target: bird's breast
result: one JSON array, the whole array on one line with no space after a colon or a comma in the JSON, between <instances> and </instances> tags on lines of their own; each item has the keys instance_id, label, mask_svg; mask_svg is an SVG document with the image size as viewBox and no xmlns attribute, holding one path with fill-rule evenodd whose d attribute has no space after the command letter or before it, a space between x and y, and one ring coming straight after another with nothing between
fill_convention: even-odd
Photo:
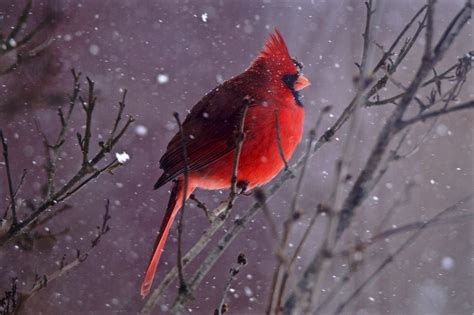
<instances>
[{"instance_id":1,"label":"bird's breast","mask_svg":"<svg viewBox=\"0 0 474 315\"><path fill-rule=\"evenodd\" d=\"M302 137L304 125L304 109L297 105L280 108L270 103L265 106L253 106L248 109L245 121L245 137L242 147L238 169L238 180L248 182L248 189L268 183L284 168L284 162L279 150L280 146L287 161L291 158ZM235 156L235 149L221 158L202 169L198 170L194 176L198 187L209 189L224 189L229 187Z\"/></svg>"}]
</instances>

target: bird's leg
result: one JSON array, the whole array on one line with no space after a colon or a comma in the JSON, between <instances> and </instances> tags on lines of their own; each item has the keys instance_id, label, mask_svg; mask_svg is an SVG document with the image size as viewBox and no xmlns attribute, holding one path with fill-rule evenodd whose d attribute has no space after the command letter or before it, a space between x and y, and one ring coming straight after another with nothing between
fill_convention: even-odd
<instances>
[{"instance_id":1,"label":"bird's leg","mask_svg":"<svg viewBox=\"0 0 474 315\"><path fill-rule=\"evenodd\" d=\"M216 208L212 211L210 213L211 219L210 217L211 222L217 217L224 213L225 210L228 209L229 204L229 200L225 200ZM244 194L246 195L251 193L247 190L249 185L249 182L244 180L239 180L236 185L237 186L237 190L236 195Z\"/></svg>"},{"instance_id":2,"label":"bird's leg","mask_svg":"<svg viewBox=\"0 0 474 315\"><path fill-rule=\"evenodd\" d=\"M249 182L244 180L239 180L237 183L237 187L238 189L237 194L243 194L247 195L251 192L247 191L249 184Z\"/></svg>"}]
</instances>

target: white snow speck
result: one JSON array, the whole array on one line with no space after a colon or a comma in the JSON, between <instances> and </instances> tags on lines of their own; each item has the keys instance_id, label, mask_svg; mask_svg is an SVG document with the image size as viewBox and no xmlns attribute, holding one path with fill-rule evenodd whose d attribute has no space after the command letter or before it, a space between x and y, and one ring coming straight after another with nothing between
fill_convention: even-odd
<instances>
[{"instance_id":1,"label":"white snow speck","mask_svg":"<svg viewBox=\"0 0 474 315\"><path fill-rule=\"evenodd\" d=\"M375 298L371 297L369 297L369 300L372 302L376 301L375 300Z\"/></svg>"},{"instance_id":2,"label":"white snow speck","mask_svg":"<svg viewBox=\"0 0 474 315\"><path fill-rule=\"evenodd\" d=\"M440 125L437 125L436 129L436 133L440 136L444 136L448 135L449 131L448 127L447 126L443 124L438 124Z\"/></svg>"},{"instance_id":3,"label":"white snow speck","mask_svg":"<svg viewBox=\"0 0 474 315\"><path fill-rule=\"evenodd\" d=\"M118 163L123 164L127 162L130 158L130 157L126 152L118 153L118 151L115 155L116 159L117 159Z\"/></svg>"},{"instance_id":4,"label":"white snow speck","mask_svg":"<svg viewBox=\"0 0 474 315\"><path fill-rule=\"evenodd\" d=\"M89 46L89 52L93 55L97 55L99 53L100 49L98 45L93 44Z\"/></svg>"},{"instance_id":5,"label":"white snow speck","mask_svg":"<svg viewBox=\"0 0 474 315\"><path fill-rule=\"evenodd\" d=\"M244 286L244 292L247 297L249 297L253 296L253 292L252 292L251 288L250 288L246 286L245 288Z\"/></svg>"},{"instance_id":6,"label":"white snow speck","mask_svg":"<svg viewBox=\"0 0 474 315\"><path fill-rule=\"evenodd\" d=\"M142 137L147 135L148 133L148 128L143 125L137 125L135 128L135 132L138 136L142 136Z\"/></svg>"},{"instance_id":7,"label":"white snow speck","mask_svg":"<svg viewBox=\"0 0 474 315\"><path fill-rule=\"evenodd\" d=\"M65 34L63 37L64 41L71 41L72 40L72 36L69 34Z\"/></svg>"},{"instance_id":8,"label":"white snow speck","mask_svg":"<svg viewBox=\"0 0 474 315\"><path fill-rule=\"evenodd\" d=\"M436 182L434 179L431 179L430 182L430 184L434 185Z\"/></svg>"},{"instance_id":9,"label":"white snow speck","mask_svg":"<svg viewBox=\"0 0 474 315\"><path fill-rule=\"evenodd\" d=\"M208 20L208 13L205 13L201 14L201 19L205 24Z\"/></svg>"},{"instance_id":10,"label":"white snow speck","mask_svg":"<svg viewBox=\"0 0 474 315\"><path fill-rule=\"evenodd\" d=\"M157 79L158 84L165 84L169 82L169 76L166 74L158 74Z\"/></svg>"},{"instance_id":11,"label":"white snow speck","mask_svg":"<svg viewBox=\"0 0 474 315\"><path fill-rule=\"evenodd\" d=\"M177 124L175 122L169 121L165 124L165 128L169 131L173 131L177 126Z\"/></svg>"},{"instance_id":12,"label":"white snow speck","mask_svg":"<svg viewBox=\"0 0 474 315\"><path fill-rule=\"evenodd\" d=\"M375 201L378 201L379 200L378 196L374 196L371 198Z\"/></svg>"},{"instance_id":13,"label":"white snow speck","mask_svg":"<svg viewBox=\"0 0 474 315\"><path fill-rule=\"evenodd\" d=\"M450 256L446 256L442 258L441 263L441 268L445 270L451 270L454 266L454 262L453 258L449 257Z\"/></svg>"},{"instance_id":14,"label":"white snow speck","mask_svg":"<svg viewBox=\"0 0 474 315\"><path fill-rule=\"evenodd\" d=\"M17 41L16 43L15 39L11 38L8 42L9 46L12 47L16 47L17 45Z\"/></svg>"},{"instance_id":15,"label":"white snow speck","mask_svg":"<svg viewBox=\"0 0 474 315\"><path fill-rule=\"evenodd\" d=\"M339 63L335 63L334 66L336 68L340 68L340 64Z\"/></svg>"}]
</instances>

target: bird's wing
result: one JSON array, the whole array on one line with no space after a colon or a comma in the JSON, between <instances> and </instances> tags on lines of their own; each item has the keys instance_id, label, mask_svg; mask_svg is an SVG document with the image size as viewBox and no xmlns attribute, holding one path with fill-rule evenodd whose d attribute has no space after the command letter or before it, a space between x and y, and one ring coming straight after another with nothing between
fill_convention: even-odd
<instances>
[{"instance_id":1,"label":"bird's wing","mask_svg":"<svg viewBox=\"0 0 474 315\"><path fill-rule=\"evenodd\" d=\"M186 142L187 160L189 170L197 170L204 167L220 158L230 152L235 148L235 130L237 130L244 101L245 94L230 81L226 82L207 94L200 102L195 105L182 124ZM179 131L172 139L168 145L167 150L160 161L160 167L165 171L155 184L154 188L157 189L169 181L184 173L185 165L183 159L183 149L181 135Z\"/></svg>"}]
</instances>

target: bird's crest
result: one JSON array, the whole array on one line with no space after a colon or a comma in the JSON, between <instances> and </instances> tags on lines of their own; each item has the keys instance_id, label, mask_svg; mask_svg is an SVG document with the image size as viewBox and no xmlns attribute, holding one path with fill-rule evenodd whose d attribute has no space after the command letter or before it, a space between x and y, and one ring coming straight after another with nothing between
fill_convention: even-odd
<instances>
[{"instance_id":1,"label":"bird's crest","mask_svg":"<svg viewBox=\"0 0 474 315\"><path fill-rule=\"evenodd\" d=\"M271 59L282 60L286 59L290 60L288 49L282 36L280 32L275 28L274 32L270 36L261 52L259 57L265 59Z\"/></svg>"}]
</instances>

